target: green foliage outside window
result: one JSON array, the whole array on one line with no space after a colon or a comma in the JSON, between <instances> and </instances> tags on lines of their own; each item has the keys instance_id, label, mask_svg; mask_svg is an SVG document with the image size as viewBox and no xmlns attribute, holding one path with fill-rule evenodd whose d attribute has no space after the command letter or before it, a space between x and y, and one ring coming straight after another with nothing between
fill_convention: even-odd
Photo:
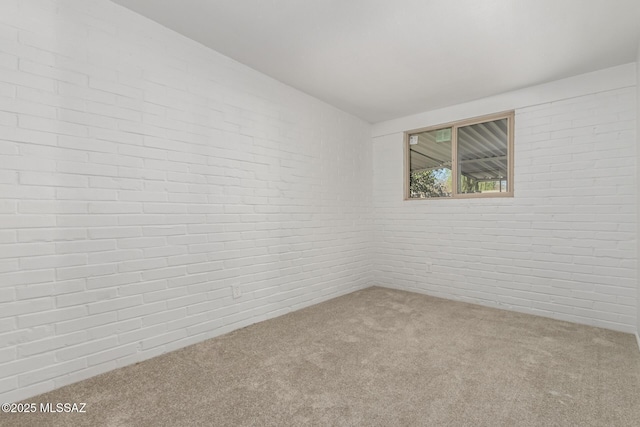
<instances>
[{"instance_id":1,"label":"green foliage outside window","mask_svg":"<svg viewBox=\"0 0 640 427\"><path fill-rule=\"evenodd\" d=\"M452 193L452 181L450 169L442 168L438 169L413 171L410 175L410 198L450 197ZM461 175L459 182L459 193L477 193L499 191L503 191L500 185L500 181L479 181L471 177ZM506 188L506 181L503 186Z\"/></svg>"},{"instance_id":2,"label":"green foliage outside window","mask_svg":"<svg viewBox=\"0 0 640 427\"><path fill-rule=\"evenodd\" d=\"M412 198L448 197L451 195L451 171L448 169L437 169L433 170L423 170L411 172L410 177L410 193Z\"/></svg>"},{"instance_id":3,"label":"green foliage outside window","mask_svg":"<svg viewBox=\"0 0 640 427\"><path fill-rule=\"evenodd\" d=\"M493 191L500 191L499 181L478 181L470 177L465 176L461 175L459 179L459 193L477 193Z\"/></svg>"}]
</instances>

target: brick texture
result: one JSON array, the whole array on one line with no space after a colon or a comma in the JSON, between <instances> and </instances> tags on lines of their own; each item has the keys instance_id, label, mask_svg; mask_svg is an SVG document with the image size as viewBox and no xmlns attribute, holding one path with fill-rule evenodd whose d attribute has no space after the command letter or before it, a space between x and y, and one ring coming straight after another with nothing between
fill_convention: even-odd
<instances>
[{"instance_id":1,"label":"brick texture","mask_svg":"<svg viewBox=\"0 0 640 427\"><path fill-rule=\"evenodd\" d=\"M374 205L376 281L381 285L426 293L436 296L513 310L628 332L635 332L637 271L636 266L636 184L635 87L625 87L515 109L515 198L403 201L402 134L395 133L374 138Z\"/></svg>"},{"instance_id":2,"label":"brick texture","mask_svg":"<svg viewBox=\"0 0 640 427\"><path fill-rule=\"evenodd\" d=\"M0 401L14 401L367 286L371 284L371 160L370 125L254 71L108 1L7 1L0 2L0 299ZM232 286L240 286L242 297L232 298Z\"/></svg>"},{"instance_id":3,"label":"brick texture","mask_svg":"<svg viewBox=\"0 0 640 427\"><path fill-rule=\"evenodd\" d=\"M630 332L636 331L637 306L636 87L619 87L516 108L515 198L403 202L402 133L371 137L372 126L206 48L106 0L2 0L0 8L0 402L22 399L374 284ZM232 288L239 287L242 295L234 299Z\"/></svg>"}]
</instances>

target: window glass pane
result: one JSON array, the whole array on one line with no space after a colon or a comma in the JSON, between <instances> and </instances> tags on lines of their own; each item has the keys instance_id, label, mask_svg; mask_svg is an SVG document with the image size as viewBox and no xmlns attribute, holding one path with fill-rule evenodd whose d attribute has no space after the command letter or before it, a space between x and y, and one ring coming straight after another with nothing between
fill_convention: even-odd
<instances>
[{"instance_id":1,"label":"window glass pane","mask_svg":"<svg viewBox=\"0 0 640 427\"><path fill-rule=\"evenodd\" d=\"M508 131L507 118L498 120L466 126L458 128L457 139L458 173L458 194L508 192L507 172L508 168Z\"/></svg>"},{"instance_id":2,"label":"window glass pane","mask_svg":"<svg viewBox=\"0 0 640 427\"><path fill-rule=\"evenodd\" d=\"M452 162L452 128L440 129L413 134L409 136L410 174L409 198L452 197L452 176L451 172Z\"/></svg>"}]
</instances>

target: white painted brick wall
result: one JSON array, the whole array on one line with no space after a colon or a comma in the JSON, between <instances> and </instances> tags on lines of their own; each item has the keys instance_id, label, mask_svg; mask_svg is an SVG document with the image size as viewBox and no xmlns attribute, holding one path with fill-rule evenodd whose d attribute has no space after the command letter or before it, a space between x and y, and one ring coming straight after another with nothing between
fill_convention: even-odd
<instances>
[{"instance_id":1,"label":"white painted brick wall","mask_svg":"<svg viewBox=\"0 0 640 427\"><path fill-rule=\"evenodd\" d=\"M636 60L636 137L637 144L636 147L640 146L640 39L638 42L638 48ZM636 337L639 348L640 348L640 272L637 282L637 291L636 289L637 304ZM638 203L637 208L637 224L640 224L640 173L636 170L637 200ZM640 165L640 149L637 149L636 157L637 165ZM640 254L640 238L638 238L636 247L638 256Z\"/></svg>"},{"instance_id":2,"label":"white painted brick wall","mask_svg":"<svg viewBox=\"0 0 640 427\"><path fill-rule=\"evenodd\" d=\"M371 284L371 126L188 40L106 0L2 0L0 10L0 402L24 398L361 288ZM244 296L233 300L231 285L240 285Z\"/></svg>"},{"instance_id":3,"label":"white painted brick wall","mask_svg":"<svg viewBox=\"0 0 640 427\"><path fill-rule=\"evenodd\" d=\"M634 332L637 310L635 86L598 90L543 103L519 104L516 113L516 198L505 199L402 202L402 144L399 132L374 138L371 149L370 126L104 0L2 0L0 12L0 401L14 401L172 350L369 285L373 283L625 331ZM234 300L230 289L241 285L244 296Z\"/></svg>"},{"instance_id":4,"label":"white painted brick wall","mask_svg":"<svg viewBox=\"0 0 640 427\"><path fill-rule=\"evenodd\" d=\"M375 279L380 285L425 293L441 297L519 311L628 332L636 331L636 310L637 262L635 91L635 86L616 87L618 81L611 81L612 89L545 103L515 108L515 198L403 201L402 134L397 132L374 137L374 171ZM544 92L539 87L530 92Z\"/></svg>"}]
</instances>

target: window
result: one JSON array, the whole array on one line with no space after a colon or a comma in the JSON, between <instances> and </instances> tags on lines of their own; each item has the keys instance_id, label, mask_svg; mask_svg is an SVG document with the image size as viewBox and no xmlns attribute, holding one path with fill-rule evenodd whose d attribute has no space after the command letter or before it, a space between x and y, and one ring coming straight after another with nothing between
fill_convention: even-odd
<instances>
[{"instance_id":1,"label":"window","mask_svg":"<svg viewBox=\"0 0 640 427\"><path fill-rule=\"evenodd\" d=\"M405 199L452 198L497 197L513 196L513 132L514 112L509 112L405 132L406 161L405 174Z\"/></svg>"}]
</instances>

